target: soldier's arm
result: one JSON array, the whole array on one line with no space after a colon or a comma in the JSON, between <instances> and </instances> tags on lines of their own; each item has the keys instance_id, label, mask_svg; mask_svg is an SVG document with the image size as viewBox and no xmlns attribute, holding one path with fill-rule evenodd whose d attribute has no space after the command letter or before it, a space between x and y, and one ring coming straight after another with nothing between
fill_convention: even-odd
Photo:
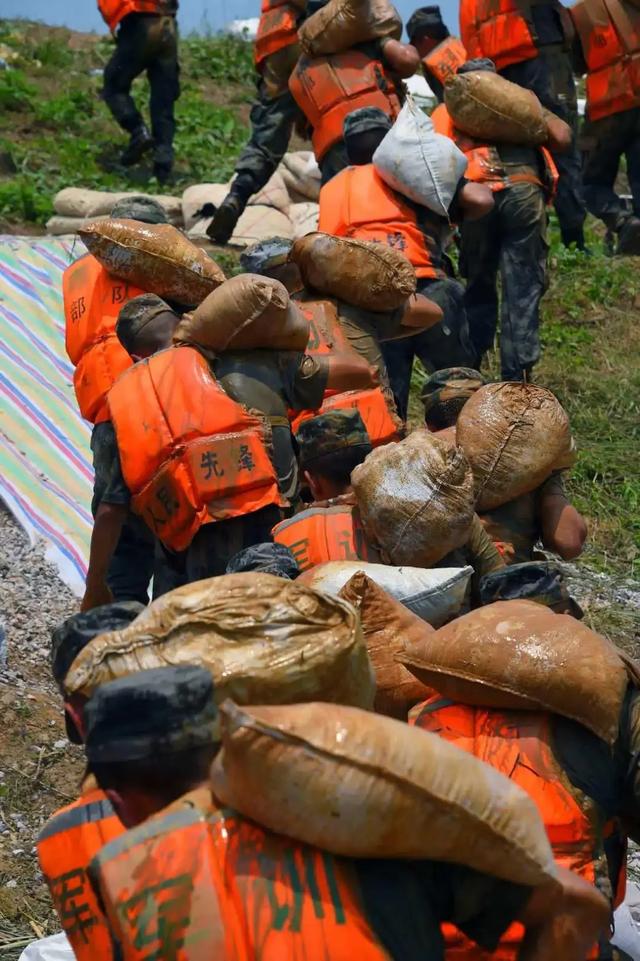
<instances>
[{"instance_id":1,"label":"soldier's arm","mask_svg":"<svg viewBox=\"0 0 640 961\"><path fill-rule=\"evenodd\" d=\"M81 610L86 611L113 601L113 597L107 583L107 574L110 562L116 548L128 511L126 505L103 503L97 508L91 540L89 564L84 595L81 605Z\"/></svg>"},{"instance_id":2,"label":"soldier's arm","mask_svg":"<svg viewBox=\"0 0 640 961\"><path fill-rule=\"evenodd\" d=\"M567 499L562 481L561 475L553 475L543 486L539 494L538 505L543 544L546 548L555 552L564 560L571 560L576 558L582 553L588 532L586 521L573 505Z\"/></svg>"},{"instance_id":3,"label":"soldier's arm","mask_svg":"<svg viewBox=\"0 0 640 961\"><path fill-rule=\"evenodd\" d=\"M381 41L382 58L392 71L402 79L406 79L414 75L420 67L420 57L415 47L392 38L386 38Z\"/></svg>"}]
</instances>

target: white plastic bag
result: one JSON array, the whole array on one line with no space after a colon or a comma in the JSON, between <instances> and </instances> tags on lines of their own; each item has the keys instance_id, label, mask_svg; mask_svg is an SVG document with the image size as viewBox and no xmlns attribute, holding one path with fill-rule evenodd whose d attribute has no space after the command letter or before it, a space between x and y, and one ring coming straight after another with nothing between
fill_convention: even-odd
<instances>
[{"instance_id":1,"label":"white plastic bag","mask_svg":"<svg viewBox=\"0 0 640 961\"><path fill-rule=\"evenodd\" d=\"M34 941L26 947L19 957L19 961L75 961L75 955L67 938L64 933L61 933L42 939Z\"/></svg>"},{"instance_id":2,"label":"white plastic bag","mask_svg":"<svg viewBox=\"0 0 640 961\"><path fill-rule=\"evenodd\" d=\"M436 133L431 119L408 97L395 123L374 154L373 163L376 170L388 186L439 215L446 217L459 182L467 167L467 159L451 139Z\"/></svg>"},{"instance_id":3,"label":"white plastic bag","mask_svg":"<svg viewBox=\"0 0 640 961\"><path fill-rule=\"evenodd\" d=\"M333 595L338 595L340 590L357 571L362 571L388 593L399 601L419 617L435 627L442 626L460 614L466 600L473 571L472 567L456 568L437 568L429 569L404 566L398 567L361 561L334 561L320 565L302 574L301 581L314 589Z\"/></svg>"}]
</instances>

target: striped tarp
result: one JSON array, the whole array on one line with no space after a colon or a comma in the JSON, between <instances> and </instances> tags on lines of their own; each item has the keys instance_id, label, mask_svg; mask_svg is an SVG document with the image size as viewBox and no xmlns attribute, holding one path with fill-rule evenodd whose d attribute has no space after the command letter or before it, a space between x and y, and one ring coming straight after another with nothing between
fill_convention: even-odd
<instances>
[{"instance_id":1,"label":"striped tarp","mask_svg":"<svg viewBox=\"0 0 640 961\"><path fill-rule=\"evenodd\" d=\"M93 474L89 445L90 427L79 415L72 386L72 369L65 351L61 280L65 267L86 251L80 242L65 239L0 236L0 496L33 541L41 537L46 542L46 556L56 565L64 582L78 595L82 594L91 529L90 503Z\"/></svg>"}]
</instances>

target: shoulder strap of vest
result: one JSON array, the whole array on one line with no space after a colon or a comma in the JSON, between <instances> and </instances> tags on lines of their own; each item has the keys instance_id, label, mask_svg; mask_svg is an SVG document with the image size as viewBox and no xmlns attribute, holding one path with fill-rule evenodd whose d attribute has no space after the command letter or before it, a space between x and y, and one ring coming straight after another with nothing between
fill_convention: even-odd
<instances>
[{"instance_id":1,"label":"shoulder strap of vest","mask_svg":"<svg viewBox=\"0 0 640 961\"><path fill-rule=\"evenodd\" d=\"M442 709L455 706L455 702L448 698L443 697L423 706L420 710L420 714L430 714Z\"/></svg>"},{"instance_id":2,"label":"shoulder strap of vest","mask_svg":"<svg viewBox=\"0 0 640 961\"><path fill-rule=\"evenodd\" d=\"M627 54L633 54L637 52L633 39L636 33L631 20L625 8L624 4L617 0L603 0L604 6L615 29L619 40L624 49Z\"/></svg>"},{"instance_id":3,"label":"shoulder strap of vest","mask_svg":"<svg viewBox=\"0 0 640 961\"><path fill-rule=\"evenodd\" d=\"M127 852L141 843L171 832L206 820L208 815L199 809L191 806L185 806L184 808L170 813L153 818L109 842L100 850L91 863L94 870L115 857Z\"/></svg>"},{"instance_id":4,"label":"shoulder strap of vest","mask_svg":"<svg viewBox=\"0 0 640 961\"><path fill-rule=\"evenodd\" d=\"M100 821L114 816L115 812L109 800L105 799L78 805L67 809L51 819L44 827L37 838L39 843L49 839L54 836L89 823Z\"/></svg>"}]
</instances>

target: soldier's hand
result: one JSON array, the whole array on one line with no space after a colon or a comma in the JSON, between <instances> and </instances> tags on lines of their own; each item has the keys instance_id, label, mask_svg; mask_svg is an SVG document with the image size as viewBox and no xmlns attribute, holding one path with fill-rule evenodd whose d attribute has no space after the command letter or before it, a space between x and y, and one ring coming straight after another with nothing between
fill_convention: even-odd
<instances>
[{"instance_id":1,"label":"soldier's hand","mask_svg":"<svg viewBox=\"0 0 640 961\"><path fill-rule=\"evenodd\" d=\"M114 599L113 594L105 581L94 585L87 584L84 596L82 600L80 610L83 612L88 611L100 606L113 603Z\"/></svg>"}]
</instances>

